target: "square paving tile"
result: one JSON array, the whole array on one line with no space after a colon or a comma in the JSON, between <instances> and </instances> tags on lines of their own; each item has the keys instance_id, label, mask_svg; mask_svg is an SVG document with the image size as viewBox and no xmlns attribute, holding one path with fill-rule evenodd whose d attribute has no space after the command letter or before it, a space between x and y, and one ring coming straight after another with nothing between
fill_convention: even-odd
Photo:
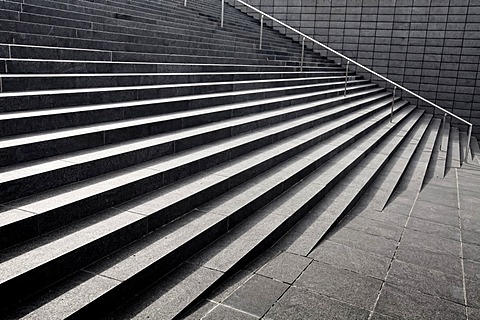
<instances>
[{"instance_id":1,"label":"square paving tile","mask_svg":"<svg viewBox=\"0 0 480 320\"><path fill-rule=\"evenodd\" d=\"M403 226L401 227L396 226L378 221L360 217L356 217L349 220L345 220L340 223L339 227L345 227L372 235L379 236L397 241L399 240L403 230Z\"/></svg>"},{"instance_id":2,"label":"square paving tile","mask_svg":"<svg viewBox=\"0 0 480 320\"><path fill-rule=\"evenodd\" d=\"M480 309L472 308L473 307L468 307L468 319L471 320L480 320Z\"/></svg>"},{"instance_id":3,"label":"square paving tile","mask_svg":"<svg viewBox=\"0 0 480 320\"><path fill-rule=\"evenodd\" d=\"M458 209L456 208L439 205L430 202L424 201L417 201L412 212L411 216L431 221L445 224L458 227L459 223L458 218Z\"/></svg>"},{"instance_id":4,"label":"square paving tile","mask_svg":"<svg viewBox=\"0 0 480 320\"><path fill-rule=\"evenodd\" d=\"M438 271L408 263L398 260L394 260L387 279L387 282L406 289L415 290L452 301L460 304L464 303L463 282L461 275L455 276Z\"/></svg>"},{"instance_id":5,"label":"square paving tile","mask_svg":"<svg viewBox=\"0 0 480 320\"><path fill-rule=\"evenodd\" d=\"M291 287L269 311L263 319L274 320L340 320L349 319L364 320L368 319L369 311L356 307L301 288Z\"/></svg>"},{"instance_id":6,"label":"square paving tile","mask_svg":"<svg viewBox=\"0 0 480 320\"><path fill-rule=\"evenodd\" d=\"M407 245L401 243L397 251L396 259L440 271L453 275L458 276L462 274L461 259L462 258L440 252L428 250L428 249Z\"/></svg>"},{"instance_id":7,"label":"square paving tile","mask_svg":"<svg viewBox=\"0 0 480 320\"><path fill-rule=\"evenodd\" d=\"M264 315L268 310L280 297L288 289L288 285L259 275L255 275L246 282L229 296L223 303L224 304L232 307L260 317Z\"/></svg>"},{"instance_id":8,"label":"square paving tile","mask_svg":"<svg viewBox=\"0 0 480 320\"><path fill-rule=\"evenodd\" d=\"M314 261L305 271L293 285L305 288L321 294L326 295L368 310L372 309L382 283L382 281L374 278L367 277L351 271L337 268L327 264Z\"/></svg>"},{"instance_id":9,"label":"square paving tile","mask_svg":"<svg viewBox=\"0 0 480 320\"><path fill-rule=\"evenodd\" d=\"M298 277L307 267L311 263L312 259L287 252L283 252L277 256L262 268L256 272L258 274L271 278L284 282L291 284L295 281Z\"/></svg>"},{"instance_id":10,"label":"square paving tile","mask_svg":"<svg viewBox=\"0 0 480 320\"><path fill-rule=\"evenodd\" d=\"M428 234L414 230L406 229L403 236L400 246L405 244L406 245L414 246L428 250L435 251L460 257L461 251L461 246L459 241L444 238L434 235Z\"/></svg>"},{"instance_id":11,"label":"square paving tile","mask_svg":"<svg viewBox=\"0 0 480 320\"><path fill-rule=\"evenodd\" d=\"M477 281L466 279L466 283L467 301L468 306L474 307L476 308L480 308L480 281Z\"/></svg>"},{"instance_id":12,"label":"square paving tile","mask_svg":"<svg viewBox=\"0 0 480 320\"><path fill-rule=\"evenodd\" d=\"M391 316L395 318L403 317L402 319L436 320L440 319L445 320L459 320L466 319L464 306L426 294L415 291L411 291L405 288L402 288L386 283L383 289L376 307L375 311Z\"/></svg>"},{"instance_id":13,"label":"square paving tile","mask_svg":"<svg viewBox=\"0 0 480 320\"><path fill-rule=\"evenodd\" d=\"M460 227L456 226L447 225L422 219L411 217L408 222L407 228L429 234L431 234L442 237L455 240L460 242Z\"/></svg>"},{"instance_id":14,"label":"square paving tile","mask_svg":"<svg viewBox=\"0 0 480 320\"><path fill-rule=\"evenodd\" d=\"M478 262L470 260L465 259L464 262L465 277L472 280L480 281L480 262Z\"/></svg>"},{"instance_id":15,"label":"square paving tile","mask_svg":"<svg viewBox=\"0 0 480 320\"><path fill-rule=\"evenodd\" d=\"M396 249L397 241L392 240L381 237L371 235L361 232L347 228L343 228L331 233L326 239L355 248L387 257L392 257Z\"/></svg>"},{"instance_id":16,"label":"square paving tile","mask_svg":"<svg viewBox=\"0 0 480 320\"><path fill-rule=\"evenodd\" d=\"M463 246L463 254L465 259L474 260L472 261L480 262L480 246L474 245L475 244L464 243Z\"/></svg>"},{"instance_id":17,"label":"square paving tile","mask_svg":"<svg viewBox=\"0 0 480 320\"><path fill-rule=\"evenodd\" d=\"M473 244L478 245L480 246L480 232L469 231L467 230L462 230L462 241L465 242Z\"/></svg>"},{"instance_id":18,"label":"square paving tile","mask_svg":"<svg viewBox=\"0 0 480 320\"><path fill-rule=\"evenodd\" d=\"M383 280L385 277L391 259L386 257L354 248L327 240L325 240L318 245L309 256L314 259L321 262L333 265L339 268L353 271L364 275Z\"/></svg>"}]
</instances>

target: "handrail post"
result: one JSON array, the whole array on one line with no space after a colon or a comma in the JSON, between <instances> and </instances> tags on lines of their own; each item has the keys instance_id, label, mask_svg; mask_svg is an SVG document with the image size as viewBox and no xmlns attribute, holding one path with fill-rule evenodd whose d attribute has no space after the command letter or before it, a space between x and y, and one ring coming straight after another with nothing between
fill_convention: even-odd
<instances>
[{"instance_id":1,"label":"handrail post","mask_svg":"<svg viewBox=\"0 0 480 320\"><path fill-rule=\"evenodd\" d=\"M347 64L346 69L345 78L344 93L344 97L346 97L347 93L347 85L348 77L349 65L350 61L347 60Z\"/></svg>"},{"instance_id":2,"label":"handrail post","mask_svg":"<svg viewBox=\"0 0 480 320\"><path fill-rule=\"evenodd\" d=\"M305 37L303 37L302 42L302 47L301 60L301 64L300 71L303 72L304 56L304 51L305 41Z\"/></svg>"},{"instance_id":3,"label":"handrail post","mask_svg":"<svg viewBox=\"0 0 480 320\"><path fill-rule=\"evenodd\" d=\"M446 122L447 113L444 113L442 128L441 135L440 147L440 151L444 151L442 150L443 142L443 136L445 132L445 128Z\"/></svg>"},{"instance_id":4,"label":"handrail post","mask_svg":"<svg viewBox=\"0 0 480 320\"><path fill-rule=\"evenodd\" d=\"M260 38L259 47L260 51L262 49L263 33L263 26L264 20L264 16L262 13L261 17L260 26Z\"/></svg>"},{"instance_id":5,"label":"handrail post","mask_svg":"<svg viewBox=\"0 0 480 320\"><path fill-rule=\"evenodd\" d=\"M225 6L225 2L224 0L220 0L222 1L221 12L221 23L220 25L222 29L224 26L224 16Z\"/></svg>"},{"instance_id":6,"label":"handrail post","mask_svg":"<svg viewBox=\"0 0 480 320\"><path fill-rule=\"evenodd\" d=\"M467 159L469 151L471 152L470 147L472 133L472 129L473 125L470 125L469 127L467 145L465 152L464 162L467 163L468 157Z\"/></svg>"},{"instance_id":7,"label":"handrail post","mask_svg":"<svg viewBox=\"0 0 480 320\"><path fill-rule=\"evenodd\" d=\"M391 109L390 118L390 122L393 123L393 112L394 108L395 96L396 88L398 87L394 86L393 91L392 100Z\"/></svg>"}]
</instances>

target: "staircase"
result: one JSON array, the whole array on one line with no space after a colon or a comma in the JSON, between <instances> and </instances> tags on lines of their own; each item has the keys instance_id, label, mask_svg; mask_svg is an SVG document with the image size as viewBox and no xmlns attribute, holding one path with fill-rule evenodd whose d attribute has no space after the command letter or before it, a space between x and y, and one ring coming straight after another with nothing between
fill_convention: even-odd
<instances>
[{"instance_id":1,"label":"staircase","mask_svg":"<svg viewBox=\"0 0 480 320\"><path fill-rule=\"evenodd\" d=\"M0 318L50 319L145 318L169 319L178 317L244 265L262 253L299 222L304 227L296 243L299 254L308 254L338 221L353 208L375 180L382 187L373 200L381 212L390 202L406 172L416 171L412 181L420 188L434 176L442 178L450 168L461 167L467 136L448 124L442 133L441 121L358 76L350 76L344 97L344 70L338 65L307 50L301 69L301 46L270 28L264 27L263 50L258 49L259 22L226 4L224 29L219 27L220 1L192 1L184 8L183 1L165 0L8 0L0 2L0 299ZM468 150L468 163L478 163L480 153L477 141L472 137L472 151ZM301 220L315 208L316 220ZM392 102L394 113L390 122Z\"/></svg>"}]
</instances>

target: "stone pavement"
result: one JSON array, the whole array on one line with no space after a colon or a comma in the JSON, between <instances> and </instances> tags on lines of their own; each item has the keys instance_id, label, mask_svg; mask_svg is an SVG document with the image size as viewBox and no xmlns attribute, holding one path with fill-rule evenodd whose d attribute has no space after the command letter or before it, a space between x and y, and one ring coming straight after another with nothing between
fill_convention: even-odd
<instances>
[{"instance_id":1,"label":"stone pavement","mask_svg":"<svg viewBox=\"0 0 480 320\"><path fill-rule=\"evenodd\" d=\"M461 168L451 168L444 179L431 178L419 194L408 182L382 212L374 210L369 202L368 194L318 246L305 257L288 252L288 244L293 241L294 234L288 234L265 254L239 272L190 312L186 319L368 319L376 320L397 319L464 319L475 320L480 319L480 209L480 170L479 166L465 165Z\"/></svg>"}]
</instances>

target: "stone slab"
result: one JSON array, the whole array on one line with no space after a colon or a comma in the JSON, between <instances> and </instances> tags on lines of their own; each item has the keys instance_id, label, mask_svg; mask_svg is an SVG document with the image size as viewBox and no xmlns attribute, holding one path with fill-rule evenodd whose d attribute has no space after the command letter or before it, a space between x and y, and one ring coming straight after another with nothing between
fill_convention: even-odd
<instances>
[{"instance_id":1,"label":"stone slab","mask_svg":"<svg viewBox=\"0 0 480 320\"><path fill-rule=\"evenodd\" d=\"M411 319L438 320L438 319L449 320L459 320L466 319L464 306L435 297L415 291L411 291L405 288L400 288L387 283L382 291L375 310L383 314L391 316L394 318Z\"/></svg>"},{"instance_id":2,"label":"stone slab","mask_svg":"<svg viewBox=\"0 0 480 320\"><path fill-rule=\"evenodd\" d=\"M440 252L414 246L408 245L402 243L397 250L396 259L418 265L424 267L429 268L453 275L458 275L462 274L461 259L458 257Z\"/></svg>"},{"instance_id":3,"label":"stone slab","mask_svg":"<svg viewBox=\"0 0 480 320\"><path fill-rule=\"evenodd\" d=\"M460 229L456 226L447 225L422 219L411 217L408 222L407 228L418 231L428 234L436 235L442 237L455 240L460 242Z\"/></svg>"},{"instance_id":4,"label":"stone slab","mask_svg":"<svg viewBox=\"0 0 480 320\"><path fill-rule=\"evenodd\" d=\"M282 252L262 268L256 272L256 273L264 276L270 278L290 284L294 282L307 267L312 261L312 259L298 255L287 252Z\"/></svg>"},{"instance_id":5,"label":"stone slab","mask_svg":"<svg viewBox=\"0 0 480 320\"><path fill-rule=\"evenodd\" d=\"M455 276L427 268L425 268L398 260L394 260L388 275L387 282L395 285L403 289L422 292L433 296L437 296L453 302L461 304L464 303L462 273Z\"/></svg>"},{"instance_id":6,"label":"stone slab","mask_svg":"<svg viewBox=\"0 0 480 320\"><path fill-rule=\"evenodd\" d=\"M356 272L364 275L383 280L387 272L391 259L365 251L353 248L327 240L325 240L318 245L308 256L318 261L332 265L336 267Z\"/></svg>"},{"instance_id":7,"label":"stone slab","mask_svg":"<svg viewBox=\"0 0 480 320\"><path fill-rule=\"evenodd\" d=\"M224 304L256 316L259 317L263 316L271 307L283 294L288 289L288 285L259 275L255 275L246 282L229 296L223 303Z\"/></svg>"},{"instance_id":8,"label":"stone slab","mask_svg":"<svg viewBox=\"0 0 480 320\"><path fill-rule=\"evenodd\" d=\"M475 245L467 243L464 243L463 246L463 255L464 259L469 259L478 262L480 262L480 246Z\"/></svg>"},{"instance_id":9,"label":"stone slab","mask_svg":"<svg viewBox=\"0 0 480 320\"><path fill-rule=\"evenodd\" d=\"M414 246L428 250L435 251L452 255L460 257L460 251L461 247L459 241L443 238L435 235L427 234L420 232L414 230L406 229L403 236L400 246L405 245Z\"/></svg>"},{"instance_id":10,"label":"stone slab","mask_svg":"<svg viewBox=\"0 0 480 320\"><path fill-rule=\"evenodd\" d=\"M264 318L270 320L298 320L309 319L313 320L336 319L347 319L368 320L369 312L365 310L313 292L307 290L302 288L291 287L273 307L269 311Z\"/></svg>"},{"instance_id":11,"label":"stone slab","mask_svg":"<svg viewBox=\"0 0 480 320\"><path fill-rule=\"evenodd\" d=\"M372 309L383 281L361 275L355 272L337 268L330 265L314 261L305 271L293 285L305 288L313 291L368 310Z\"/></svg>"}]
</instances>

